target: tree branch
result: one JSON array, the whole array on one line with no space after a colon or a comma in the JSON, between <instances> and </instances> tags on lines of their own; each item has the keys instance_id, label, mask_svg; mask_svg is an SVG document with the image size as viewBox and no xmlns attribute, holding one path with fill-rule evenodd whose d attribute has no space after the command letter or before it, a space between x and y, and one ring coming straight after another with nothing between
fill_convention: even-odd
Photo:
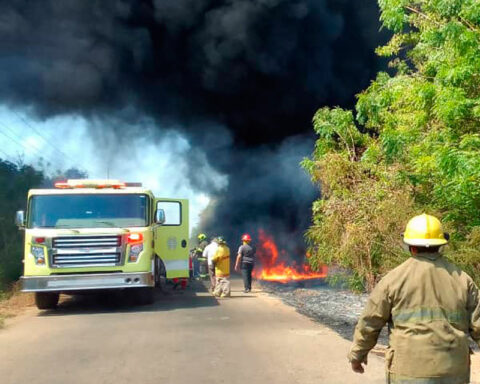
<instances>
[{"instance_id":1,"label":"tree branch","mask_svg":"<svg viewBox=\"0 0 480 384\"><path fill-rule=\"evenodd\" d=\"M406 9L432 22L438 26L441 26L441 23L433 19L426 14L422 12L418 9L410 6L405 6Z\"/></svg>"}]
</instances>

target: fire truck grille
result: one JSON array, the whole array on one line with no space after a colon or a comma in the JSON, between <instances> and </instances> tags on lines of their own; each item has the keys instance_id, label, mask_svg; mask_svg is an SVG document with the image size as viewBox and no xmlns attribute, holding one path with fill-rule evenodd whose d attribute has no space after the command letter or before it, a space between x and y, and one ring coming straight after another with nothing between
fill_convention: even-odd
<instances>
[{"instance_id":1,"label":"fire truck grille","mask_svg":"<svg viewBox=\"0 0 480 384\"><path fill-rule=\"evenodd\" d=\"M62 237L54 238L52 242L52 256L51 263L53 267L77 267L100 266L113 266L120 265L121 261L121 236L115 235L111 236L82 236Z\"/></svg>"}]
</instances>

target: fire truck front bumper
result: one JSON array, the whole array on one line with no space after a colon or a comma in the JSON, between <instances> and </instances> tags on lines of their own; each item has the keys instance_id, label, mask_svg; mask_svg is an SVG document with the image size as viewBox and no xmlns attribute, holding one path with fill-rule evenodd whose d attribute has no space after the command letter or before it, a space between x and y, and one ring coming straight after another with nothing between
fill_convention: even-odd
<instances>
[{"instance_id":1,"label":"fire truck front bumper","mask_svg":"<svg viewBox=\"0 0 480 384\"><path fill-rule=\"evenodd\" d=\"M154 287L154 282L153 275L149 272L144 272L140 273L120 273L98 274L83 274L61 275L39 276L21 276L22 292L37 292L60 291L78 291L87 290L110 289L118 289L142 287Z\"/></svg>"}]
</instances>

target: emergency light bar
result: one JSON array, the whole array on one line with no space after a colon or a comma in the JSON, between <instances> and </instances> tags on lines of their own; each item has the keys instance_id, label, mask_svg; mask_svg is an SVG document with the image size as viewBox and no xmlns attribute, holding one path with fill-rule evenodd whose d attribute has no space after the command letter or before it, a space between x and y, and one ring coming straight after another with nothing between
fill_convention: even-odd
<instances>
[{"instance_id":1,"label":"emergency light bar","mask_svg":"<svg viewBox=\"0 0 480 384\"><path fill-rule=\"evenodd\" d=\"M109 179L101 180L76 179L72 179L62 182L55 182L55 188L62 189L87 188L101 189L106 188L121 189L126 187L125 183L118 180L107 180Z\"/></svg>"}]
</instances>

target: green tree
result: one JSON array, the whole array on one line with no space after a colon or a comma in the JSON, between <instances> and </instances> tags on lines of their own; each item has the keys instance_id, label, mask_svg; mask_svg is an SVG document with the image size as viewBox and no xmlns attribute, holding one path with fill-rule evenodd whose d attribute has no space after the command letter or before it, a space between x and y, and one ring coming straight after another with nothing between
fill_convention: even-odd
<instances>
[{"instance_id":1,"label":"green tree","mask_svg":"<svg viewBox=\"0 0 480 384\"><path fill-rule=\"evenodd\" d=\"M19 231L14 222L15 214L16 210L26 209L28 189L40 186L44 179L43 173L30 166L22 164L15 164L4 160L0 160L0 267L0 289L5 287L10 283L14 281L21 275L22 269L23 249L23 233Z\"/></svg>"},{"instance_id":2,"label":"green tree","mask_svg":"<svg viewBox=\"0 0 480 384\"><path fill-rule=\"evenodd\" d=\"M358 95L355 119L351 111L324 108L318 111L313 120L314 128L319 137L312 157L302 162L314 181L320 184L323 196L313 206L313 224L307 234L313 264L329 262L349 268L371 289L377 277L404 259L399 250L401 232L409 215L426 211L441 216L454 233L448 255L470 272L480 265L480 1L476 0L379 0L382 25L392 31L392 37L386 45L377 49L379 55L390 57L390 73L380 72L368 88Z\"/></svg>"}]
</instances>

